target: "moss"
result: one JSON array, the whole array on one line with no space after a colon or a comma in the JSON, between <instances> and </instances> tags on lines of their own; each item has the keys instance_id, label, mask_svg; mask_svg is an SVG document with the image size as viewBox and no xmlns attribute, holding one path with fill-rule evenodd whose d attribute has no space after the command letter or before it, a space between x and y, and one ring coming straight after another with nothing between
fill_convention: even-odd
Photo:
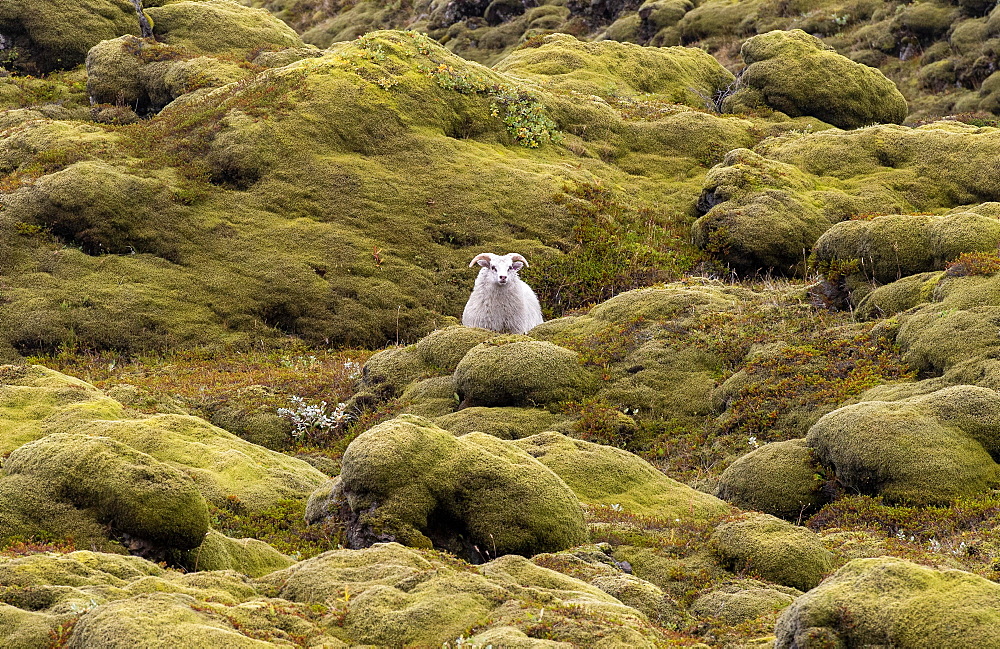
<instances>
[{"instance_id":1,"label":"moss","mask_svg":"<svg viewBox=\"0 0 1000 649\"><path fill-rule=\"evenodd\" d=\"M446 416L454 411L458 404L454 379L450 376L430 378L414 382L405 390L400 397L403 412L424 417L433 417Z\"/></svg>"},{"instance_id":2,"label":"moss","mask_svg":"<svg viewBox=\"0 0 1000 649\"><path fill-rule=\"evenodd\" d=\"M861 319L873 319L890 317L931 300L934 292L940 281L944 276L942 272L928 272L914 274L893 282L875 288L858 302L856 310L857 316Z\"/></svg>"},{"instance_id":3,"label":"moss","mask_svg":"<svg viewBox=\"0 0 1000 649\"><path fill-rule=\"evenodd\" d=\"M901 123L907 114L906 101L895 85L878 70L856 63L834 52L817 38L799 30L769 32L747 39L740 50L747 67L740 76L739 84L760 91L767 105L790 116L811 115L840 128L855 128L875 123ZM837 89L833 92L829 79L838 79ZM738 101L739 89L730 101Z\"/></svg>"},{"instance_id":4,"label":"moss","mask_svg":"<svg viewBox=\"0 0 1000 649\"><path fill-rule=\"evenodd\" d=\"M552 413L544 409L504 407L500 408L470 407L434 419L435 424L459 436L475 431L482 432L501 439L512 440L520 439L546 431L554 430L566 433L572 430L572 421L564 415Z\"/></svg>"},{"instance_id":5,"label":"moss","mask_svg":"<svg viewBox=\"0 0 1000 649\"><path fill-rule=\"evenodd\" d=\"M50 632L56 628L61 620L69 621L70 615L56 616L41 612L28 611L0 602L0 638L6 647L13 649L32 649L43 645L51 639Z\"/></svg>"},{"instance_id":6,"label":"moss","mask_svg":"<svg viewBox=\"0 0 1000 649\"><path fill-rule=\"evenodd\" d=\"M641 48L635 45L612 41L584 42L565 34L556 34L543 37L540 47L519 50L496 64L495 69L537 80L548 88L601 96L651 94L669 101L705 109L713 96L733 80L733 76L708 54L695 48Z\"/></svg>"},{"instance_id":7,"label":"moss","mask_svg":"<svg viewBox=\"0 0 1000 649\"><path fill-rule=\"evenodd\" d=\"M88 0L81 2L62 0L39 5L28 0L6 2L0 10L0 31L10 35L13 47L7 62L24 73L36 75L58 69L70 69L82 63L89 49L100 42L127 33L138 33L138 23L133 9L127 4L110 0Z\"/></svg>"},{"instance_id":8,"label":"moss","mask_svg":"<svg viewBox=\"0 0 1000 649\"><path fill-rule=\"evenodd\" d=\"M181 46L198 52L236 56L244 56L258 48L271 47L282 48L303 46L302 42L292 29L266 11L247 7L228 0L206 0L195 2L181 1L148 8L146 12L154 24L154 36L159 40L173 46Z\"/></svg>"},{"instance_id":9,"label":"moss","mask_svg":"<svg viewBox=\"0 0 1000 649\"><path fill-rule=\"evenodd\" d=\"M678 625L683 619L678 607L661 589L649 582L629 574L621 573L615 575L607 575L594 578L590 583L629 606L643 613L652 621L662 626Z\"/></svg>"},{"instance_id":10,"label":"moss","mask_svg":"<svg viewBox=\"0 0 1000 649\"><path fill-rule=\"evenodd\" d=\"M315 488L327 480L327 476L304 461L255 445L193 416L164 414L134 420L96 421L74 428L82 434L108 436L180 469L193 479L201 493L211 502L220 506L235 498L242 506L252 511L259 511L272 506L284 499L303 499Z\"/></svg>"},{"instance_id":11,"label":"moss","mask_svg":"<svg viewBox=\"0 0 1000 649\"><path fill-rule=\"evenodd\" d=\"M435 546L451 550L473 562L508 553L527 554L564 549L583 542L587 535L577 499L561 479L518 447L481 433L472 433L458 438L420 418L405 415L370 429L354 440L344 454L340 484L324 488L329 502L327 515L342 519L347 526L348 542L354 547L365 547L378 540L398 540L417 547ZM318 505L310 504L313 519Z\"/></svg>"},{"instance_id":12,"label":"moss","mask_svg":"<svg viewBox=\"0 0 1000 649\"><path fill-rule=\"evenodd\" d=\"M19 446L43 436L46 420L66 418L81 419L109 419L125 416L121 404L105 396L97 389L83 381L40 366L6 365L0 368L0 453L7 454Z\"/></svg>"},{"instance_id":13,"label":"moss","mask_svg":"<svg viewBox=\"0 0 1000 649\"><path fill-rule=\"evenodd\" d=\"M255 578L274 571L284 569L294 563L292 559L282 554L266 543L253 538L233 539L211 529L199 546L188 551L180 562L191 571L233 570Z\"/></svg>"},{"instance_id":14,"label":"moss","mask_svg":"<svg viewBox=\"0 0 1000 649\"><path fill-rule=\"evenodd\" d=\"M623 450L570 438L554 432L548 432L518 440L514 443L561 477L584 503L608 506L616 505L631 513L673 519L703 520L726 514L729 508L716 498L695 490L671 479L640 458Z\"/></svg>"},{"instance_id":15,"label":"moss","mask_svg":"<svg viewBox=\"0 0 1000 649\"><path fill-rule=\"evenodd\" d=\"M805 591L817 586L832 566L833 555L823 547L821 540L815 533L769 515L753 513L744 515L718 526L712 538L721 561L726 565L737 571L753 574L765 580Z\"/></svg>"},{"instance_id":16,"label":"moss","mask_svg":"<svg viewBox=\"0 0 1000 649\"><path fill-rule=\"evenodd\" d=\"M454 375L457 391L463 406L527 406L542 405L581 397L594 389L594 381L588 370L581 366L576 353L549 342L513 339L509 341L498 339L472 347L457 366Z\"/></svg>"},{"instance_id":17,"label":"moss","mask_svg":"<svg viewBox=\"0 0 1000 649\"><path fill-rule=\"evenodd\" d=\"M810 430L807 440L821 464L835 469L837 480L847 488L866 494L879 494L890 501L924 504L948 502L959 497L981 492L998 480L998 468L992 456L996 451L996 440L984 432L997 417L998 398L992 390L970 386L957 386L895 402L866 402L841 408L825 416Z\"/></svg>"},{"instance_id":18,"label":"moss","mask_svg":"<svg viewBox=\"0 0 1000 649\"><path fill-rule=\"evenodd\" d=\"M775 632L775 647L785 648L819 637L833 643L854 642L862 644L894 643L903 646L923 646L931 636L935 642L961 646L986 646L998 642L996 611L1000 591L995 583L960 570L936 570L897 558L856 559L836 572L817 589L797 599L780 617Z\"/></svg>"},{"instance_id":19,"label":"moss","mask_svg":"<svg viewBox=\"0 0 1000 649\"><path fill-rule=\"evenodd\" d=\"M813 252L815 260L821 266L856 262L857 268L847 281L866 281L881 284L889 283L911 275L936 270L943 270L946 264L956 259L963 253L995 251L1000 243L1000 224L996 219L971 212L958 212L943 216L901 215L878 216L869 220L844 221L833 226L818 239Z\"/></svg>"},{"instance_id":20,"label":"moss","mask_svg":"<svg viewBox=\"0 0 1000 649\"><path fill-rule=\"evenodd\" d=\"M14 450L4 463L4 472L9 475L25 475L51 484L58 495L80 508L93 508L99 520L107 522L115 533L165 546L186 549L198 546L207 532L209 523L207 505L192 480L178 470L112 439L75 434L53 434Z\"/></svg>"},{"instance_id":21,"label":"moss","mask_svg":"<svg viewBox=\"0 0 1000 649\"><path fill-rule=\"evenodd\" d=\"M77 623L70 638L71 646L88 646L112 649L141 645L149 646L164 643L181 643L190 646L228 646L240 648L260 648L274 646L270 643L253 639L244 635L208 613L196 610L196 598L183 594L155 593L112 602L98 607L91 611Z\"/></svg>"},{"instance_id":22,"label":"moss","mask_svg":"<svg viewBox=\"0 0 1000 649\"><path fill-rule=\"evenodd\" d=\"M700 596L692 604L691 611L694 615L720 620L726 624L734 626L782 610L792 603L801 592L789 588L781 589L753 580L749 580L715 588Z\"/></svg>"},{"instance_id":23,"label":"moss","mask_svg":"<svg viewBox=\"0 0 1000 649\"><path fill-rule=\"evenodd\" d=\"M218 87L247 77L251 72L234 63L207 56L197 56L196 52L126 35L118 39L104 41L91 49L87 57L87 92L94 102L129 106L138 114L157 112L175 99L187 93L204 88Z\"/></svg>"},{"instance_id":24,"label":"moss","mask_svg":"<svg viewBox=\"0 0 1000 649\"><path fill-rule=\"evenodd\" d=\"M813 458L813 451L804 441L797 439L763 445L740 458L723 472L716 492L717 496L743 509L751 509L789 520L800 521L820 508L828 498L822 491L824 484L824 471Z\"/></svg>"},{"instance_id":25,"label":"moss","mask_svg":"<svg viewBox=\"0 0 1000 649\"><path fill-rule=\"evenodd\" d=\"M495 337L497 333L480 329L458 326L453 326L438 330L420 339L414 346L414 350L425 365L440 373L449 373L453 372L466 353L477 345Z\"/></svg>"}]
</instances>

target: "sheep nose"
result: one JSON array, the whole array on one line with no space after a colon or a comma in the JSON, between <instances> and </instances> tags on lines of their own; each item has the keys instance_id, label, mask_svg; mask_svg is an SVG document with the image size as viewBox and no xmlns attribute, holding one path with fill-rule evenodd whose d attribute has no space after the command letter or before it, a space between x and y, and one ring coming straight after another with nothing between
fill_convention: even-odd
<instances>
[{"instance_id":1,"label":"sheep nose","mask_svg":"<svg viewBox=\"0 0 1000 649\"><path fill-rule=\"evenodd\" d=\"M499 275L499 280L501 283L505 283L507 279L507 276L503 275L501 275L500 277Z\"/></svg>"}]
</instances>

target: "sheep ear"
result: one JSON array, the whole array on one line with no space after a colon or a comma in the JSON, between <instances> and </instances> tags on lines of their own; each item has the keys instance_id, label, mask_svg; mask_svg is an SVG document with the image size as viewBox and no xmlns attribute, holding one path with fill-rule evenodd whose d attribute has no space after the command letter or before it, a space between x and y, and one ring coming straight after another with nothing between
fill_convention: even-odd
<instances>
[{"instance_id":1,"label":"sheep ear","mask_svg":"<svg viewBox=\"0 0 1000 649\"><path fill-rule=\"evenodd\" d=\"M520 262L525 267L529 267L529 266L525 258L521 255L516 253L511 255L511 259L515 262Z\"/></svg>"},{"instance_id":2,"label":"sheep ear","mask_svg":"<svg viewBox=\"0 0 1000 649\"><path fill-rule=\"evenodd\" d=\"M488 253L483 253L478 255L470 262L469 267L477 266L477 264L483 267L490 265L491 261L491 255Z\"/></svg>"},{"instance_id":3,"label":"sheep ear","mask_svg":"<svg viewBox=\"0 0 1000 649\"><path fill-rule=\"evenodd\" d=\"M525 265L524 263L518 261L514 261L511 266L512 270L518 271L522 269Z\"/></svg>"}]
</instances>

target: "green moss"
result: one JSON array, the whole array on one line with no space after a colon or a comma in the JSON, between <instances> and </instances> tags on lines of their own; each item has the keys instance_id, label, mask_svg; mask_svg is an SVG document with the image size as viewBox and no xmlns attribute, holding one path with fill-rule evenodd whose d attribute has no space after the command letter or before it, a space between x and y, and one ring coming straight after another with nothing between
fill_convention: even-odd
<instances>
[{"instance_id":1,"label":"green moss","mask_svg":"<svg viewBox=\"0 0 1000 649\"><path fill-rule=\"evenodd\" d=\"M76 434L60 434L56 433L20 447L13 452L3 464L6 475L28 476L52 485L55 493L79 508L93 508L99 521L108 523L114 532L165 546L186 549L199 545L209 528L207 505L192 480L179 471L113 439Z\"/></svg>"},{"instance_id":2,"label":"green moss","mask_svg":"<svg viewBox=\"0 0 1000 649\"><path fill-rule=\"evenodd\" d=\"M930 636L937 642L962 646L986 646L998 642L996 612L1000 594L996 583L959 570L937 570L902 560L883 557L854 560L836 572L818 588L797 599L780 617L776 629L776 647L786 648L795 644L822 639L832 643L853 642L864 644L896 643L902 646L922 646Z\"/></svg>"},{"instance_id":3,"label":"green moss","mask_svg":"<svg viewBox=\"0 0 1000 649\"><path fill-rule=\"evenodd\" d=\"M577 499L561 479L518 447L481 433L471 433L458 438L420 418L405 415L375 427L357 437L345 451L339 485L324 488L327 515L342 519L347 526L348 543L359 548L380 540L398 540L417 547L435 546L451 550L473 562L508 553L526 554L563 549L583 542L587 535ZM317 518L319 505L309 504L312 519Z\"/></svg>"},{"instance_id":4,"label":"green moss","mask_svg":"<svg viewBox=\"0 0 1000 649\"><path fill-rule=\"evenodd\" d=\"M476 431L485 433L501 439L514 440L524 438L541 432L554 430L566 433L573 429L572 420L563 415L536 408L526 408L504 407L500 408L470 407L434 419L435 424L459 436Z\"/></svg>"},{"instance_id":5,"label":"green moss","mask_svg":"<svg viewBox=\"0 0 1000 649\"><path fill-rule=\"evenodd\" d=\"M244 56L258 48L302 47L303 43L291 28L266 11L249 8L229 0L206 0L195 2L181 1L148 8L146 12L153 23L155 37L168 45L181 46L198 52Z\"/></svg>"},{"instance_id":6,"label":"green moss","mask_svg":"<svg viewBox=\"0 0 1000 649\"><path fill-rule=\"evenodd\" d=\"M790 605L801 592L788 588L780 589L767 584L751 580L720 586L700 596L691 606L691 612L695 615L712 619L717 619L728 625L734 626L767 615L772 615Z\"/></svg>"},{"instance_id":7,"label":"green moss","mask_svg":"<svg viewBox=\"0 0 1000 649\"><path fill-rule=\"evenodd\" d=\"M814 450L817 460L825 466L834 468L839 482L846 487L865 494L880 494L889 501L923 504L948 502L958 497L981 492L998 480L998 467L992 456L996 451L996 440L985 431L998 416L998 400L992 390L970 386L955 386L940 391L895 402L866 402L841 408L827 415L811 428L806 441Z\"/></svg>"},{"instance_id":8,"label":"green moss","mask_svg":"<svg viewBox=\"0 0 1000 649\"><path fill-rule=\"evenodd\" d=\"M741 54L747 66L740 77L739 84L759 91L767 105L790 116L811 115L840 128L855 128L876 123L901 123L907 114L906 101L895 85L878 70L856 63L836 53L817 38L799 30L767 32L744 41ZM739 103L740 89L727 102ZM832 91L831 79L837 79L837 89Z\"/></svg>"},{"instance_id":9,"label":"green moss","mask_svg":"<svg viewBox=\"0 0 1000 649\"><path fill-rule=\"evenodd\" d=\"M640 458L623 450L570 438L554 432L548 432L518 440L515 444L527 452L562 478L584 503L610 507L614 505L628 512L671 519L690 519L702 520L726 514L729 508L716 498L695 490L669 478Z\"/></svg>"},{"instance_id":10,"label":"green moss","mask_svg":"<svg viewBox=\"0 0 1000 649\"><path fill-rule=\"evenodd\" d=\"M12 35L13 47L5 62L28 74L46 73L56 69L70 69L82 63L89 49L100 42L127 33L138 33L138 23L133 9L128 4L106 0L87 0L83 2L59 0L40 6L27 0L16 0L4 4L0 11L0 31Z\"/></svg>"},{"instance_id":11,"label":"green moss","mask_svg":"<svg viewBox=\"0 0 1000 649\"><path fill-rule=\"evenodd\" d=\"M194 572L210 570L233 570L255 578L274 571L286 568L293 563L292 559L282 554L266 543L253 538L233 539L211 529L199 546L188 551L182 559L182 564Z\"/></svg>"},{"instance_id":12,"label":"green moss","mask_svg":"<svg viewBox=\"0 0 1000 649\"><path fill-rule=\"evenodd\" d=\"M589 371L580 365L577 353L549 342L516 339L502 340L498 339L473 347L456 367L454 376L458 394L463 406L527 406L542 405L581 397L594 389L594 381Z\"/></svg>"},{"instance_id":13,"label":"green moss","mask_svg":"<svg viewBox=\"0 0 1000 649\"><path fill-rule=\"evenodd\" d=\"M713 538L720 560L726 565L737 571L754 575L765 580L805 591L815 587L831 569L833 555L825 549L819 538L815 533L769 515L753 513L744 515L718 526Z\"/></svg>"},{"instance_id":14,"label":"green moss","mask_svg":"<svg viewBox=\"0 0 1000 649\"><path fill-rule=\"evenodd\" d=\"M740 508L756 510L789 520L800 521L820 508L828 498L820 491L824 485L824 471L814 459L812 449L807 446L804 440L789 440L763 445L737 460L722 473L716 495Z\"/></svg>"}]
</instances>

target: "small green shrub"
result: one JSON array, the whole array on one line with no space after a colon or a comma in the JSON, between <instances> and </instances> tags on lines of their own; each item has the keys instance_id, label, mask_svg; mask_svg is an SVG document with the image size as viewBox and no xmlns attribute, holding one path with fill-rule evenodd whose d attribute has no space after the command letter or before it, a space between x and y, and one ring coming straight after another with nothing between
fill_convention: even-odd
<instances>
[{"instance_id":1,"label":"small green shrub","mask_svg":"<svg viewBox=\"0 0 1000 649\"><path fill-rule=\"evenodd\" d=\"M974 252L962 254L954 261L946 265L945 274L951 277L962 277L976 275L988 276L1000 272L1000 256L996 253L979 253Z\"/></svg>"}]
</instances>

